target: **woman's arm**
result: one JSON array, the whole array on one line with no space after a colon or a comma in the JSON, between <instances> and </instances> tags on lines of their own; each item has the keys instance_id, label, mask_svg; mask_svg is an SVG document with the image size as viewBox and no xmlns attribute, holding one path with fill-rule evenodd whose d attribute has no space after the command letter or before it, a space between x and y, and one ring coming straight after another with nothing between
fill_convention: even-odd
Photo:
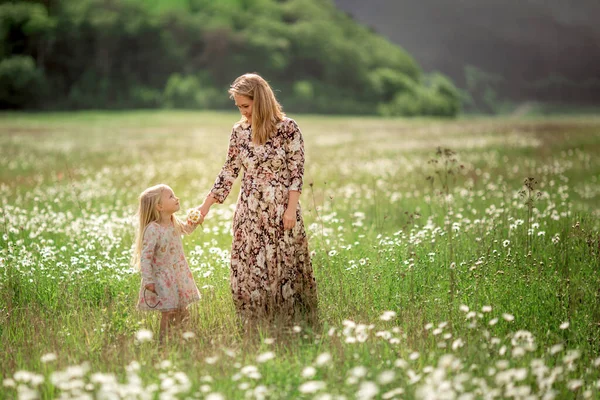
<instances>
[{"instance_id":1,"label":"woman's arm","mask_svg":"<svg viewBox=\"0 0 600 400\"><path fill-rule=\"evenodd\" d=\"M302 190L304 169L304 144L301 132L295 121L290 120L286 130L287 135L286 145L287 165L290 172L290 180L288 204L283 217L284 229L292 229L296 223L296 214L299 198Z\"/></svg>"},{"instance_id":2,"label":"woman's arm","mask_svg":"<svg viewBox=\"0 0 600 400\"><path fill-rule=\"evenodd\" d=\"M198 207L198 209L204 217L207 215L212 205L217 202L211 191L206 197L204 201L200 207Z\"/></svg>"},{"instance_id":3,"label":"woman's arm","mask_svg":"<svg viewBox=\"0 0 600 400\"><path fill-rule=\"evenodd\" d=\"M288 204L283 217L284 229L288 230L293 228L296 223L296 215L297 207L300 195L300 191L289 191L289 197Z\"/></svg>"},{"instance_id":4,"label":"woman's arm","mask_svg":"<svg viewBox=\"0 0 600 400\"><path fill-rule=\"evenodd\" d=\"M198 208L204 217L208 214L210 207L215 203L222 203L227 197L232 187L235 180L239 174L241 167L241 161L239 157L239 147L237 141L236 127L234 127L230 136L228 151L225 163L215 181L213 187L205 199L202 205Z\"/></svg>"}]
</instances>

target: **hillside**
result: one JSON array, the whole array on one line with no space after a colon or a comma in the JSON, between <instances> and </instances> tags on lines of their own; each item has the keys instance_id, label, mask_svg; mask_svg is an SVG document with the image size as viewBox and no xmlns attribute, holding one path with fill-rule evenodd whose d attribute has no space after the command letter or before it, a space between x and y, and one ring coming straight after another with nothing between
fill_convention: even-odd
<instances>
[{"instance_id":1,"label":"hillside","mask_svg":"<svg viewBox=\"0 0 600 400\"><path fill-rule=\"evenodd\" d=\"M597 21L600 11L600 2L593 0L582 0L575 2L551 2L539 0L518 1L514 0L463 0L456 2L441 0L403 0L397 1L375 0L368 2L356 0L335 0L336 5L350 14L355 18L409 51L425 70L438 70L449 76L461 87L468 89L475 79L484 80L501 95L517 100L555 101L581 103L600 103L600 25Z\"/></svg>"},{"instance_id":2,"label":"hillside","mask_svg":"<svg viewBox=\"0 0 600 400\"><path fill-rule=\"evenodd\" d=\"M287 109L300 112L355 114L454 116L460 109L459 94L450 80L439 74L425 74L408 52L350 18L329 0L225 0L217 2L210 0L169 1L165 0L127 0L115 1L93 0L69 0L58 3L11 2L0 5L0 20L3 26L0 69L0 106L4 108L80 109L85 108L174 108L215 109L232 107L225 91L236 76L246 72L259 72L271 82Z\"/></svg>"}]
</instances>

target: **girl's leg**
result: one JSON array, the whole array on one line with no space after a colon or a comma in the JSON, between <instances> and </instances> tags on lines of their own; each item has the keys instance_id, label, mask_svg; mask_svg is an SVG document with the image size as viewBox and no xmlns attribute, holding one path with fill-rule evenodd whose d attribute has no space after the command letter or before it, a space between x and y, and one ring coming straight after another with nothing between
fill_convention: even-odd
<instances>
[{"instance_id":1,"label":"girl's leg","mask_svg":"<svg viewBox=\"0 0 600 400\"><path fill-rule=\"evenodd\" d=\"M175 311L173 311L172 321L174 326L181 327L181 325L185 322L189 320L189 312L187 309L183 308Z\"/></svg>"},{"instance_id":2,"label":"girl's leg","mask_svg":"<svg viewBox=\"0 0 600 400\"><path fill-rule=\"evenodd\" d=\"M190 314L186 307L184 308L179 310L179 323L182 323L189 320Z\"/></svg>"},{"instance_id":3,"label":"girl's leg","mask_svg":"<svg viewBox=\"0 0 600 400\"><path fill-rule=\"evenodd\" d=\"M161 320L160 324L159 343L161 344L163 343L165 338L168 334L169 327L170 321L171 320L173 319L174 313L173 311L163 311Z\"/></svg>"}]
</instances>

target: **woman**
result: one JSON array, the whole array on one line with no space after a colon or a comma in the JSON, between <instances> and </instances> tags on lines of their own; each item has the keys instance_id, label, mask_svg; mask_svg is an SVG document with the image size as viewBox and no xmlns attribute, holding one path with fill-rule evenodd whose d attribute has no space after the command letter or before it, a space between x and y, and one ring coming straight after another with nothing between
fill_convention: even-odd
<instances>
[{"instance_id":1,"label":"woman","mask_svg":"<svg viewBox=\"0 0 600 400\"><path fill-rule=\"evenodd\" d=\"M239 196L233 220L231 262L231 289L236 310L244 323L253 323L263 319L287 323L302 318L315 323L317 295L306 235L298 201L302 189L304 168L304 149L302 135L295 121L285 116L268 83L257 74L246 74L237 78L228 91L242 115L242 119L233 126L226 161L210 192L199 209L205 217L214 203L222 203L228 195L234 182L243 167L244 172Z\"/></svg>"}]
</instances>

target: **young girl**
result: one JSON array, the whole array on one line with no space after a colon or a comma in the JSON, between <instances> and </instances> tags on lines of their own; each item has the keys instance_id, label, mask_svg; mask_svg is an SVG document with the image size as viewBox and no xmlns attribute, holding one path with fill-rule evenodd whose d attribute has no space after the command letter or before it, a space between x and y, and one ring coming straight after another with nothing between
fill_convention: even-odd
<instances>
[{"instance_id":1,"label":"young girl","mask_svg":"<svg viewBox=\"0 0 600 400\"><path fill-rule=\"evenodd\" d=\"M139 199L139 226L134 253L134 264L141 269L142 280L139 294L138 309L145 311L157 310L162 312L159 337L161 344L168 330L169 322L180 323L189 313L186 309L189 304L199 300L200 296L199 292L184 254L181 235L192 233L203 220L202 214L196 222L189 216L185 224L173 215L180 209L179 200L169 186L160 184L144 190Z\"/></svg>"}]
</instances>

